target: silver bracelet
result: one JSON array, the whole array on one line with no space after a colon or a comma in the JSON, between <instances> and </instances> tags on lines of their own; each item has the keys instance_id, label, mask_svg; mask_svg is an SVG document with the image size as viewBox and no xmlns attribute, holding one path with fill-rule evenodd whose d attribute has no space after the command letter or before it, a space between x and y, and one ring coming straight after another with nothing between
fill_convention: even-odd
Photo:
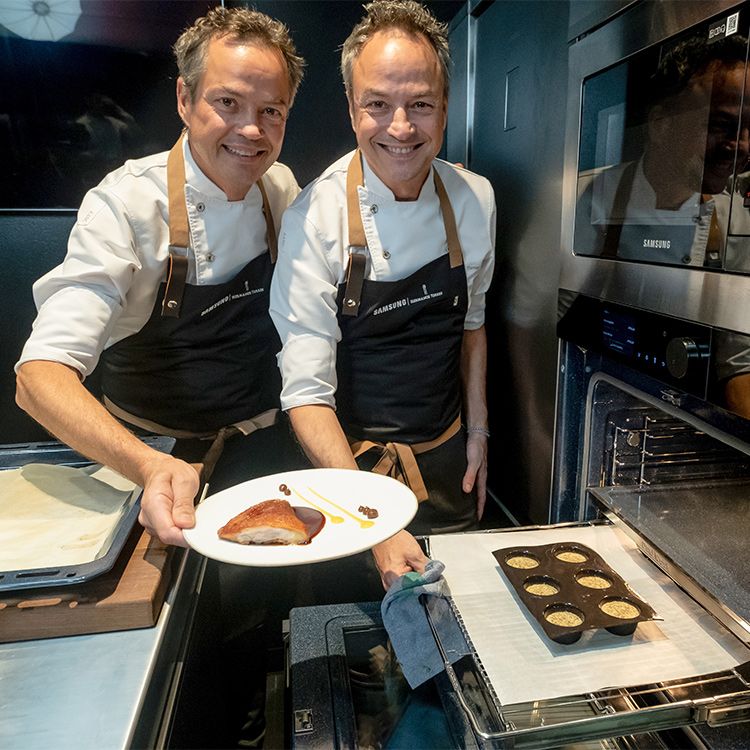
<instances>
[{"instance_id":1,"label":"silver bracelet","mask_svg":"<svg viewBox=\"0 0 750 750\"><path fill-rule=\"evenodd\" d=\"M484 427L478 426L467 426L466 429L467 433L476 433L481 434L488 438L490 437L490 433L488 429Z\"/></svg>"}]
</instances>

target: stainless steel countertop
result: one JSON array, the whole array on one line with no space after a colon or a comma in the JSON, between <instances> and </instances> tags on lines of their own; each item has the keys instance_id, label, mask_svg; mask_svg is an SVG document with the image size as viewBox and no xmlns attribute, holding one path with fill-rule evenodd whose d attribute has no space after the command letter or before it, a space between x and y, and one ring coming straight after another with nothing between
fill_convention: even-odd
<instances>
[{"instance_id":1,"label":"stainless steel countertop","mask_svg":"<svg viewBox=\"0 0 750 750\"><path fill-rule=\"evenodd\" d=\"M0 746L5 750L109 750L129 748L135 735L155 738L159 731L165 701L178 670L181 648L188 638L196 597L192 595L202 578L206 560L193 553L183 554L156 625L152 628L0 644Z\"/></svg>"}]
</instances>

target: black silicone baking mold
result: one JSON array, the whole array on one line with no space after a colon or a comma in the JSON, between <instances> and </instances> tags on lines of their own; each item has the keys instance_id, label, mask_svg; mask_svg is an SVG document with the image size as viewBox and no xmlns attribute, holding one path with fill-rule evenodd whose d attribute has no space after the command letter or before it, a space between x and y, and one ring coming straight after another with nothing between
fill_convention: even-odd
<instances>
[{"instance_id":1,"label":"black silicone baking mold","mask_svg":"<svg viewBox=\"0 0 750 750\"><path fill-rule=\"evenodd\" d=\"M655 613L651 606L634 593L618 573L595 551L584 545L571 542L558 542L553 544L503 548L493 552L503 572L528 610L535 618L550 639L561 644L569 644L579 640L583 632L594 629L604 629L616 635L629 635L634 632L639 622L655 619Z\"/></svg>"}]
</instances>

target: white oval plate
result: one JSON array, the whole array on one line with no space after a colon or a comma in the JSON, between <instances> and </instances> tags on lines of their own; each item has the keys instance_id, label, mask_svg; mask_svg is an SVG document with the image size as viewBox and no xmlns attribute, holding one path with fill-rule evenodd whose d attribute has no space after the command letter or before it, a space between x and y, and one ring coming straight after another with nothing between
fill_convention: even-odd
<instances>
[{"instance_id":1,"label":"white oval plate","mask_svg":"<svg viewBox=\"0 0 750 750\"><path fill-rule=\"evenodd\" d=\"M369 472L343 469L310 469L285 472L248 481L209 496L196 508L196 526L184 531L184 537L191 548L208 557L223 562L241 565L265 567L296 565L345 557L368 549L392 536L409 524L416 513L418 504L415 496L409 488L394 479ZM306 545L245 545L220 539L217 531L232 518L257 503L274 498L287 499L292 506L308 506L325 512L326 521L321 531ZM378 515L369 526L367 517L357 510L362 505L378 510ZM286 496L278 489L282 483L298 494ZM334 523L332 517L344 519Z\"/></svg>"}]
</instances>

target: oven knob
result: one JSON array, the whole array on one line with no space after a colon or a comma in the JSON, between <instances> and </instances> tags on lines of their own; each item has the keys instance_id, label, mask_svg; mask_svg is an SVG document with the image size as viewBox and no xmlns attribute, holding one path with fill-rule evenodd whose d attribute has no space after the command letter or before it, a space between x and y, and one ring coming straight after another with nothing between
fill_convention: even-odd
<instances>
[{"instance_id":1,"label":"oven knob","mask_svg":"<svg viewBox=\"0 0 750 750\"><path fill-rule=\"evenodd\" d=\"M706 344L698 343L693 339L688 337L678 337L670 340L666 349L666 362L669 373L674 377L680 379L685 377L688 373L694 367L694 363L698 362L708 356L708 347Z\"/></svg>"}]
</instances>

